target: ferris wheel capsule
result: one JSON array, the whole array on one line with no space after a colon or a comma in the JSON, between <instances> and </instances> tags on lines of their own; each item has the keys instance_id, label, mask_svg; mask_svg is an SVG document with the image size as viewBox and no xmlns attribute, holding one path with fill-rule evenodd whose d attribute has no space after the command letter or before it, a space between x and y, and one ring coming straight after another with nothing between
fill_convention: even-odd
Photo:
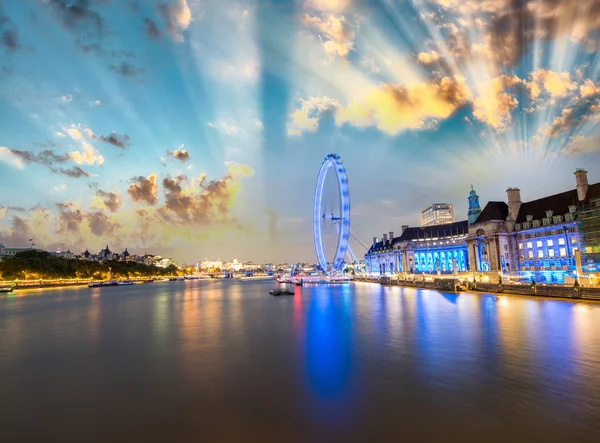
<instances>
[{"instance_id":1,"label":"ferris wheel capsule","mask_svg":"<svg viewBox=\"0 0 600 443\"><path fill-rule=\"evenodd\" d=\"M350 204L348 182L345 168L338 154L329 154L325 158L320 168L315 191L315 196L313 212L313 224L315 248L319 265L323 271L332 272L338 271L341 269L348 246L350 230ZM328 174L335 174L338 186L339 198L339 214L329 213L324 213L322 207L325 180ZM322 224L325 220L336 225L337 237L335 255L327 256L323 242Z\"/></svg>"}]
</instances>

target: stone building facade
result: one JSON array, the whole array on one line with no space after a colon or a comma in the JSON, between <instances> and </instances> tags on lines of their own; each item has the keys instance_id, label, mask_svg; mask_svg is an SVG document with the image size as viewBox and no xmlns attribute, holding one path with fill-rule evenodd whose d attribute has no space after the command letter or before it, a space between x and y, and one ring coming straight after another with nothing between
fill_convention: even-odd
<instances>
[{"instance_id":1,"label":"stone building facade","mask_svg":"<svg viewBox=\"0 0 600 443\"><path fill-rule=\"evenodd\" d=\"M392 231L380 240L375 238L365 257L367 272L373 275L390 275L398 272L417 273L451 273L456 271L491 272L534 278L538 282L563 282L566 275L574 276L576 270L575 251L582 250L583 273L597 272L598 264L586 258L585 251L596 252L597 245L582 245L582 238L597 238L598 225L595 221L588 224L595 230L592 234L583 233L579 218L582 208L588 208L596 203L600 212L600 183L588 185L587 171L580 169L575 172L575 188L561 193L522 203L520 190L516 188L507 188L507 201L490 201L482 210L476 193L472 188L469 198L468 220L451 224L417 228L402 227L402 234L395 238Z\"/></svg>"}]
</instances>

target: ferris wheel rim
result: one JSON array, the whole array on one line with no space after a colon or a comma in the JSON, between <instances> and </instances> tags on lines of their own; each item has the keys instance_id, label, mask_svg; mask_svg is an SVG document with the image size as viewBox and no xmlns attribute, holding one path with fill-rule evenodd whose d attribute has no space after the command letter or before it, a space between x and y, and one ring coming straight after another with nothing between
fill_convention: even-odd
<instances>
[{"instance_id":1,"label":"ferris wheel rim","mask_svg":"<svg viewBox=\"0 0 600 443\"><path fill-rule=\"evenodd\" d=\"M348 183L345 168L338 154L329 154L325 158L320 168L315 191L315 196L313 212L313 227L315 248L319 264L324 271L327 271L328 265L332 266L331 271L337 271L341 267L348 247L350 220L350 205ZM326 176L331 168L335 173L339 187L340 213L340 226L335 256L332 263L328 262L324 252L321 228L321 203L323 195L323 188Z\"/></svg>"}]
</instances>

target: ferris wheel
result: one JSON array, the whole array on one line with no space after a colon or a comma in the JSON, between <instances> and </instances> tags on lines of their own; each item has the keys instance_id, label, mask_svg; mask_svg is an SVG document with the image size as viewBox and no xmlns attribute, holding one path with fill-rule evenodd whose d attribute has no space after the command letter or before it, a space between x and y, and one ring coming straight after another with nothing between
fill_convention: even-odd
<instances>
[{"instance_id":1,"label":"ferris wheel","mask_svg":"<svg viewBox=\"0 0 600 443\"><path fill-rule=\"evenodd\" d=\"M325 158L321 166L317 180L313 212L315 248L319 264L323 271L330 272L335 272L340 270L347 252L350 233L350 205L348 183L345 168L339 156L335 154L329 154Z\"/></svg>"}]
</instances>

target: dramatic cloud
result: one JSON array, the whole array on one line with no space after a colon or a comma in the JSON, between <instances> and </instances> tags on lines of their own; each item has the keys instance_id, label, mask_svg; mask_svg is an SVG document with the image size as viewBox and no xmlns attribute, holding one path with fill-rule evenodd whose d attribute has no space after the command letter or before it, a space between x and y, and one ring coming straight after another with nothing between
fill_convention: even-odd
<instances>
[{"instance_id":1,"label":"dramatic cloud","mask_svg":"<svg viewBox=\"0 0 600 443\"><path fill-rule=\"evenodd\" d=\"M152 39L159 39L162 35L161 31L153 20L147 17L143 19L144 27L144 31L147 37L151 38Z\"/></svg>"},{"instance_id":2,"label":"dramatic cloud","mask_svg":"<svg viewBox=\"0 0 600 443\"><path fill-rule=\"evenodd\" d=\"M74 178L88 177L92 175L90 173L85 171L81 168L77 166L75 166L69 169L64 168L60 168L57 170L53 170L53 172L58 172L64 175Z\"/></svg>"},{"instance_id":3,"label":"dramatic cloud","mask_svg":"<svg viewBox=\"0 0 600 443\"><path fill-rule=\"evenodd\" d=\"M64 163L70 160L71 156L68 154L64 154L60 155L49 149L40 152L36 154L30 151L25 151L14 149L9 149L10 153L16 158L25 163L35 163L43 165L50 168L56 163Z\"/></svg>"},{"instance_id":4,"label":"dramatic cloud","mask_svg":"<svg viewBox=\"0 0 600 443\"><path fill-rule=\"evenodd\" d=\"M340 106L338 101L332 98L326 97L310 97L307 99L300 99L301 105L299 109L293 111L290 116L290 122L288 125L288 135L292 136L299 135L304 131L313 132L317 132L319 127L319 121L323 113L337 109Z\"/></svg>"},{"instance_id":5,"label":"dramatic cloud","mask_svg":"<svg viewBox=\"0 0 600 443\"><path fill-rule=\"evenodd\" d=\"M434 50L433 50L429 52L420 52L418 55L418 61L423 64L427 65L435 63L440 60L440 54Z\"/></svg>"},{"instance_id":6,"label":"dramatic cloud","mask_svg":"<svg viewBox=\"0 0 600 443\"><path fill-rule=\"evenodd\" d=\"M132 178L132 182L129 186L127 191L131 198L135 202L145 202L151 205L157 204L158 199L157 192L158 188L157 183L157 175L153 173L146 177L140 176Z\"/></svg>"},{"instance_id":7,"label":"dramatic cloud","mask_svg":"<svg viewBox=\"0 0 600 443\"><path fill-rule=\"evenodd\" d=\"M98 212L85 212L84 216L88 223L89 228L91 233L98 237L103 237L107 235L111 235L115 233L120 228L120 224L111 220L107 215L101 212L97 211Z\"/></svg>"},{"instance_id":8,"label":"dramatic cloud","mask_svg":"<svg viewBox=\"0 0 600 443\"><path fill-rule=\"evenodd\" d=\"M78 233L81 224L84 218L84 212L80 209L75 207L74 203L68 202L66 203L60 203L57 205L59 212L59 226L57 232L63 234L74 234Z\"/></svg>"},{"instance_id":9,"label":"dramatic cloud","mask_svg":"<svg viewBox=\"0 0 600 443\"><path fill-rule=\"evenodd\" d=\"M429 83L419 83L403 85L384 84L368 92L363 96L344 107L338 109L335 115L336 125L342 125L346 123L360 127L375 126L383 132L393 135L407 129L426 129L438 119L445 119L470 100L471 94L462 78L455 78L445 77Z\"/></svg>"},{"instance_id":10,"label":"dramatic cloud","mask_svg":"<svg viewBox=\"0 0 600 443\"><path fill-rule=\"evenodd\" d=\"M184 40L182 32L187 29L191 22L192 18L191 11L187 3L187 0L174 0L172 3L160 5L159 9L167 30L172 39L177 42L181 42Z\"/></svg>"},{"instance_id":11,"label":"dramatic cloud","mask_svg":"<svg viewBox=\"0 0 600 443\"><path fill-rule=\"evenodd\" d=\"M102 190L98 190L96 193L96 197L98 197L102 202L103 206L113 213L118 211L122 203L118 195L114 192L106 192Z\"/></svg>"},{"instance_id":12,"label":"dramatic cloud","mask_svg":"<svg viewBox=\"0 0 600 443\"><path fill-rule=\"evenodd\" d=\"M73 151L69 154L71 159L76 163L80 165L85 164L91 165L94 164L102 165L104 162L104 157L101 155L96 153L96 151L93 146L86 142L82 142L83 151Z\"/></svg>"},{"instance_id":13,"label":"dramatic cloud","mask_svg":"<svg viewBox=\"0 0 600 443\"><path fill-rule=\"evenodd\" d=\"M517 76L500 76L488 82L483 83L480 88L480 94L475 99L473 103L473 116L478 120L501 132L511 120L511 112L518 106L518 99L513 95L505 90L514 88L522 82Z\"/></svg>"},{"instance_id":14,"label":"dramatic cloud","mask_svg":"<svg viewBox=\"0 0 600 443\"><path fill-rule=\"evenodd\" d=\"M174 178L168 177L161 182L165 192L165 205L158 211L166 221L186 224L201 225L206 225L210 223L228 220L233 197L237 194L240 188L237 182L239 178L253 175L254 171L247 166L234 163L228 163L229 168L225 176L218 180L208 180L205 174L191 180L183 174Z\"/></svg>"},{"instance_id":15,"label":"dramatic cloud","mask_svg":"<svg viewBox=\"0 0 600 443\"><path fill-rule=\"evenodd\" d=\"M353 34L348 30L344 16L339 16L329 15L326 17L321 17L309 14L305 14L302 20L303 24L308 28L314 30L318 34L325 52L330 56L338 56L345 59L353 48Z\"/></svg>"},{"instance_id":16,"label":"dramatic cloud","mask_svg":"<svg viewBox=\"0 0 600 443\"><path fill-rule=\"evenodd\" d=\"M352 0L306 0L306 6L307 8L323 12L328 12L333 13L338 12L342 12L348 8L352 2Z\"/></svg>"},{"instance_id":17,"label":"dramatic cloud","mask_svg":"<svg viewBox=\"0 0 600 443\"><path fill-rule=\"evenodd\" d=\"M190 159L190 155L189 155L188 151L184 150L182 145L180 148L174 151L165 150L166 155L170 156L185 163L186 162Z\"/></svg>"},{"instance_id":18,"label":"dramatic cloud","mask_svg":"<svg viewBox=\"0 0 600 443\"><path fill-rule=\"evenodd\" d=\"M127 61L123 61L117 65L110 65L110 69L124 77L135 77L145 71L145 68L140 68Z\"/></svg>"}]
</instances>

